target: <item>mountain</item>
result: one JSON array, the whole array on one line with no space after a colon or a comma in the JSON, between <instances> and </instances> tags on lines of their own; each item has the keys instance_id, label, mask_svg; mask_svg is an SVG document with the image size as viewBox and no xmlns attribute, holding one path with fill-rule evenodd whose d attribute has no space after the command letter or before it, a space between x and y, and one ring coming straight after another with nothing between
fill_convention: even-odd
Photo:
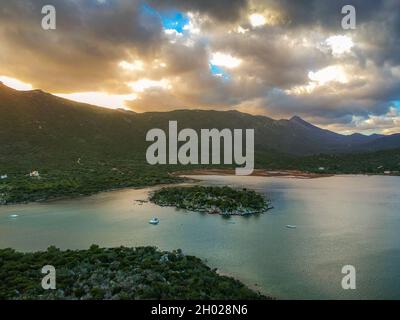
<instances>
[{"instance_id":1,"label":"mountain","mask_svg":"<svg viewBox=\"0 0 400 320\"><path fill-rule=\"evenodd\" d=\"M388 136L378 135L367 136L359 134L343 135L317 127L296 116L288 120L276 120L263 116L258 116L232 111L182 110L167 112L157 112L139 113L123 110L114 110L71 101L54 96L41 90L17 91L0 84L0 165L12 162L53 161L59 163L84 157L126 159L134 157L144 158L146 147L150 144L145 141L146 132L153 128L161 128L167 130L169 120L177 120L179 129L188 128L199 130L203 128L231 129L254 128L256 153L277 152L298 155L308 155L322 153L336 153L380 150L385 149L400 148L400 134Z\"/></svg>"},{"instance_id":2,"label":"mountain","mask_svg":"<svg viewBox=\"0 0 400 320\"><path fill-rule=\"evenodd\" d=\"M370 151L379 150L390 149L399 148L400 134L391 134L393 135L385 136L379 136L375 139L366 143L359 147L364 151Z\"/></svg>"}]
</instances>

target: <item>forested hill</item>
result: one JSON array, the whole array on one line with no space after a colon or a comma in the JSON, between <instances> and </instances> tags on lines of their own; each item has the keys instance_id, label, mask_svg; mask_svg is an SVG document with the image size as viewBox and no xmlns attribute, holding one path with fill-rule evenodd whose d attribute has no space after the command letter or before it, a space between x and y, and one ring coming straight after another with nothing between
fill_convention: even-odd
<instances>
[{"instance_id":1,"label":"forested hill","mask_svg":"<svg viewBox=\"0 0 400 320\"><path fill-rule=\"evenodd\" d=\"M368 136L357 134L349 136L342 135L319 128L296 116L289 120L275 120L262 116L255 116L234 111L183 110L167 112L136 113L124 110L112 110L66 100L38 90L26 91L17 91L0 84L0 165L6 167L13 166L17 168L43 164L56 165L78 161L78 159L144 159L145 151L148 144L145 140L146 132L153 128L167 129L169 120L177 120L179 129L188 128L200 129L205 128L255 129L256 151L258 158L267 154L284 154L300 156L330 153L362 152L396 148L400 148L400 135L387 136L377 135Z\"/></svg>"}]
</instances>

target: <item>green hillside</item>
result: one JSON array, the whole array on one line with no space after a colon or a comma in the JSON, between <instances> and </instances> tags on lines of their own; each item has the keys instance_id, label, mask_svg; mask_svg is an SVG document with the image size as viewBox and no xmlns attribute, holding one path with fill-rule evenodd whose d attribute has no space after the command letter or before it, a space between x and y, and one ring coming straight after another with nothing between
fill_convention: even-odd
<instances>
[{"instance_id":1,"label":"green hillside","mask_svg":"<svg viewBox=\"0 0 400 320\"><path fill-rule=\"evenodd\" d=\"M314 126L297 117L287 120L275 120L261 116L254 116L234 111L216 111L182 110L162 113L156 112L140 114L128 111L106 109L62 99L38 90L28 91L17 91L0 84L0 174L8 177L0 181L0 203L7 203L43 200L53 198L86 195L109 189L127 187L141 187L155 184L176 182L181 180L169 173L192 168L188 166L173 165L163 166L149 166L145 160L145 151L149 144L145 140L146 131L155 128L167 129L169 120L177 120L179 129L224 128L255 128L256 167L270 169L294 169L318 173L323 166L324 172L335 173L383 173L388 170L396 174L400 169L400 149L394 150L378 151L371 153L343 153L348 150L356 151L364 145L373 143L387 137L377 136L343 136ZM41 177L29 177L29 173L36 169ZM389 145L396 141L396 136L391 136Z\"/></svg>"},{"instance_id":2,"label":"green hillside","mask_svg":"<svg viewBox=\"0 0 400 320\"><path fill-rule=\"evenodd\" d=\"M172 252L160 251L153 247L123 248L100 248L93 244L89 250L70 250L62 251L54 247L49 247L45 252L22 253L9 249L0 249L0 275L2 280L0 284L0 299L45 300L100 300L104 299L113 300L152 299L196 299L200 300L219 299L235 300L240 299L272 299L251 290L240 282L230 277L219 275L216 271L211 269L198 258L183 254L180 249ZM51 260L57 271L57 289L44 291L40 284L43 276L40 269Z\"/></svg>"}]
</instances>

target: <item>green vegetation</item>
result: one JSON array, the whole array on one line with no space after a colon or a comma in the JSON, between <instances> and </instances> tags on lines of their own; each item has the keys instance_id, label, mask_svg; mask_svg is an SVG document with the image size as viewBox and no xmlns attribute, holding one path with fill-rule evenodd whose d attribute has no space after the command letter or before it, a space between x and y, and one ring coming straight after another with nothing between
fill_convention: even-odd
<instances>
[{"instance_id":1,"label":"green vegetation","mask_svg":"<svg viewBox=\"0 0 400 320\"><path fill-rule=\"evenodd\" d=\"M62 197L73 197L116 188L131 187L141 187L163 183L174 183L182 180L168 173L201 168L201 166L149 166L145 159L146 148L151 144L146 142L146 134L149 129L156 128L167 130L168 121L172 119L178 121L180 128L192 128L198 131L203 128L229 129L248 128L255 128L255 162L256 168L276 170L299 170L307 172L321 172L320 168L324 168L323 173L382 174L386 171L398 175L400 171L400 149L381 151L370 153L354 153L340 154L336 152L344 152L376 150L376 146L355 144L355 138L372 142L370 137L341 137L312 126L298 119L276 121L266 117L249 115L234 111L222 112L215 111L185 110L162 112L137 113L96 107L59 98L38 90L24 92L10 89L0 84L0 176L7 175L6 179L0 179L0 204L44 200ZM384 145L385 148L396 147L397 136L387 138L393 141ZM41 178L30 178L29 173L35 170L39 171ZM326 154L309 156L319 151ZM222 165L211 167L228 168ZM343 142L337 144L337 139Z\"/></svg>"},{"instance_id":2,"label":"green vegetation","mask_svg":"<svg viewBox=\"0 0 400 320\"><path fill-rule=\"evenodd\" d=\"M61 159L49 154L47 158L43 157L39 159L22 157L18 160L11 155L0 159L0 174L7 174L8 178L0 180L0 204L6 204L54 199L64 197L72 197L91 194L102 191L113 189L129 187L144 187L158 184L181 183L183 179L170 174L175 171L182 171L203 168L208 166L149 166L144 159L134 157L130 159L103 157L97 159L87 158ZM329 155L323 154L299 157L271 152L257 155L256 160L256 168L272 170L299 170L305 172L335 174L384 174L399 175L400 169L400 150L387 150L370 153L335 154ZM40 178L29 177L29 173L34 170L39 170ZM230 168L231 166L218 165L211 168Z\"/></svg>"},{"instance_id":3,"label":"green vegetation","mask_svg":"<svg viewBox=\"0 0 400 320\"><path fill-rule=\"evenodd\" d=\"M184 255L180 249L172 252L159 251L153 247L128 248L124 247L114 248L102 248L94 245L88 250L72 251L74 250L61 251L53 246L43 252L27 253L16 252L12 249L0 249L0 299L172 299L265 299L266 297L247 288L240 282L229 277L219 275L216 270L212 270L198 258ZM44 290L41 286L42 275L41 270L44 265L53 265L56 270L56 290Z\"/></svg>"},{"instance_id":4,"label":"green vegetation","mask_svg":"<svg viewBox=\"0 0 400 320\"><path fill-rule=\"evenodd\" d=\"M320 154L305 156L296 156L284 154L267 153L265 154L258 154L256 158L256 167L259 168L274 170L299 170L304 172L338 174L384 174L390 172L391 175L400 175L400 149L387 150L365 153L329 154Z\"/></svg>"},{"instance_id":5,"label":"green vegetation","mask_svg":"<svg viewBox=\"0 0 400 320\"><path fill-rule=\"evenodd\" d=\"M173 206L194 211L203 212L214 214L231 215L246 215L265 212L266 210L270 209L269 204L261 195L251 190L236 190L226 186L222 187L213 187L196 186L192 187L173 187L163 188L154 192L149 200L161 206Z\"/></svg>"},{"instance_id":6,"label":"green vegetation","mask_svg":"<svg viewBox=\"0 0 400 320\"><path fill-rule=\"evenodd\" d=\"M129 187L144 187L158 184L181 183L183 179L170 174L175 171L182 171L203 168L230 168L231 166L185 166L177 165L149 166L144 159L133 157L129 159L108 157L90 158L58 158L54 155L48 154L48 156L15 159L12 155L0 158L0 175L7 174L8 178L0 180L0 204L6 204L54 199L64 197L72 197L91 194L102 191L113 189ZM331 155L323 154L299 157L271 152L257 155L256 160L256 168L271 170L299 170L305 172L335 174L384 174L399 175L400 169L400 150L387 150L370 153L333 154ZM29 173L34 170L39 170L40 178L29 177Z\"/></svg>"},{"instance_id":7,"label":"green vegetation","mask_svg":"<svg viewBox=\"0 0 400 320\"><path fill-rule=\"evenodd\" d=\"M143 162L134 160L130 161L116 160L90 161L85 159L81 159L78 164L76 160L69 163L64 163L56 168L45 163L40 164L28 170L3 171L9 176L5 179L0 180L0 204L6 204L37 201L42 201L66 197L73 197L92 194L97 192L119 188L134 187L136 188L161 184L180 182L182 179L178 177L170 175L167 167L158 168L143 164ZM40 177L29 177L30 170L38 170Z\"/></svg>"}]
</instances>

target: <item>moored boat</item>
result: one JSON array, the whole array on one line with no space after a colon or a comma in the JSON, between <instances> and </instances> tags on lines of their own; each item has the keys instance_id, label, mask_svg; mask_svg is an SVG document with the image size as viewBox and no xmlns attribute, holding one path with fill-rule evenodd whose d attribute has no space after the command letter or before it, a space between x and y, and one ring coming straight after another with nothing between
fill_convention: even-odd
<instances>
[{"instance_id":1,"label":"moored boat","mask_svg":"<svg viewBox=\"0 0 400 320\"><path fill-rule=\"evenodd\" d=\"M159 223L159 219L155 217L153 218L149 221L150 224L157 225Z\"/></svg>"}]
</instances>

